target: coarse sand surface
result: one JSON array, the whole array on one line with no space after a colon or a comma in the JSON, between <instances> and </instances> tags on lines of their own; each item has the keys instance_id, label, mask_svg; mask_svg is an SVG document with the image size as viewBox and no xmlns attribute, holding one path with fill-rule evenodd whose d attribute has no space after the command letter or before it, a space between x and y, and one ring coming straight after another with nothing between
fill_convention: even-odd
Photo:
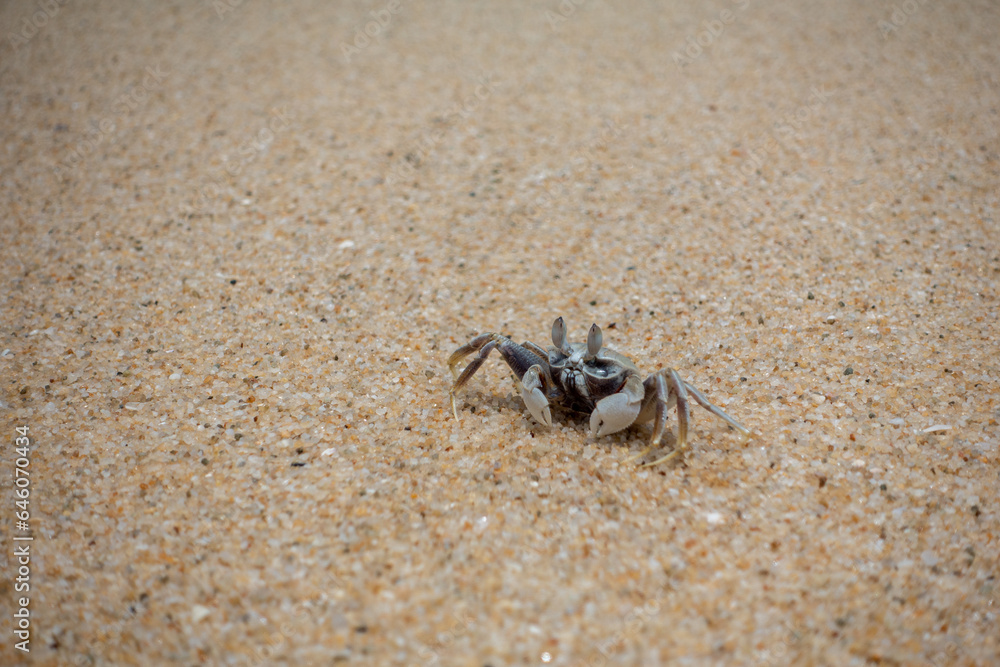
<instances>
[{"instance_id":1,"label":"coarse sand surface","mask_svg":"<svg viewBox=\"0 0 1000 667\"><path fill-rule=\"evenodd\" d=\"M0 539L0 664L9 665L931 665L1000 665L1000 327L998 321L1000 266L1000 5L989 0L621 2L296 1L78 2L16 0L0 4L0 228L4 259L0 285ZM484 330L547 346L558 315L578 342L596 322L607 346L631 357L644 375L671 367L752 432L749 440L694 406L687 452L662 466L639 466L651 429L645 424L596 439L585 416L557 412L551 428L533 420L498 353L457 394L458 421L450 413L448 355ZM667 435L648 462L676 445L675 411Z\"/></svg>"}]
</instances>

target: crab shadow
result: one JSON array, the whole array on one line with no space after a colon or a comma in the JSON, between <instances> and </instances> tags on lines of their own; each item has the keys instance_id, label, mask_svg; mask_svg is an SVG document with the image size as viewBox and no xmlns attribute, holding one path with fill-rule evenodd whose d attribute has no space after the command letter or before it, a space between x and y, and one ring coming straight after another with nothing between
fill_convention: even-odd
<instances>
[{"instance_id":1,"label":"crab shadow","mask_svg":"<svg viewBox=\"0 0 1000 667\"><path fill-rule=\"evenodd\" d=\"M577 411L559 406L555 406L552 411L553 426L560 424L571 426L580 433L582 442L600 447L610 453L619 448L625 449L627 453L638 453L646 448L652 436L652 423L634 424L620 431L599 437L592 435L590 427L590 413ZM658 457L673 450L677 442L675 433L668 429L663 435L658 446L647 454L645 458ZM547 428L532 419L529 414L525 416L534 426L541 428ZM639 458L635 463L642 463Z\"/></svg>"},{"instance_id":2,"label":"crab shadow","mask_svg":"<svg viewBox=\"0 0 1000 667\"><path fill-rule=\"evenodd\" d=\"M569 427L578 433L580 444L592 444L610 453L619 448L624 449L626 454L638 453L647 447L652 435L652 423L632 425L618 432L598 437L592 435L590 429L590 413L575 410L559 405L551 405L552 426L548 427L536 421L528 412L521 398L513 393L501 395L473 389L467 392L459 406L459 414L465 414L473 418L489 413L502 414L509 413L520 420L526 435L533 437L537 434L559 431L561 427ZM652 460L673 450L677 442L675 433L668 427L657 447L642 458ZM636 459L635 463L642 463L642 459Z\"/></svg>"}]
</instances>

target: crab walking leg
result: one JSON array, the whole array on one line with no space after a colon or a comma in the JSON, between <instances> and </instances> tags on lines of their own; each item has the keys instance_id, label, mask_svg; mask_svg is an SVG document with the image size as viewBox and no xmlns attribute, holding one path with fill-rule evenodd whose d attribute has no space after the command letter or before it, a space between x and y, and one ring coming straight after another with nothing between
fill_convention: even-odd
<instances>
[{"instance_id":1,"label":"crab walking leg","mask_svg":"<svg viewBox=\"0 0 1000 667\"><path fill-rule=\"evenodd\" d=\"M548 359L548 353L542 348L538 345L529 341L525 341L522 346L537 355L542 359Z\"/></svg>"},{"instance_id":2,"label":"crab walking leg","mask_svg":"<svg viewBox=\"0 0 1000 667\"><path fill-rule=\"evenodd\" d=\"M460 362L462 358L478 350L479 354L456 378L450 391L450 399L456 421L459 420L455 398L455 394L478 370L486 360L491 352L499 345L499 341L494 338L495 334L483 334L473 339L470 343L456 351L449 359L449 366L454 377L455 373L455 366Z\"/></svg>"},{"instance_id":3,"label":"crab walking leg","mask_svg":"<svg viewBox=\"0 0 1000 667\"><path fill-rule=\"evenodd\" d=\"M458 375L456 368L463 358L479 350L489 342L493 341L495 346L496 342L495 338L496 334L490 333L483 333L473 338L470 342L456 350L448 359L448 365L453 378L457 379Z\"/></svg>"},{"instance_id":4,"label":"crab walking leg","mask_svg":"<svg viewBox=\"0 0 1000 667\"><path fill-rule=\"evenodd\" d=\"M662 373L657 372L648 377L643 383L646 395L640 414L639 420L648 419L647 415L650 411L654 412L654 422L652 435L648 446L639 453L626 459L626 463L643 458L659 445L665 431L668 417L667 413L676 401L676 397L668 392L666 381Z\"/></svg>"},{"instance_id":5,"label":"crab walking leg","mask_svg":"<svg viewBox=\"0 0 1000 667\"><path fill-rule=\"evenodd\" d=\"M447 362L454 377L456 367L465 357L478 351L477 355L462 372L458 374L450 391L450 398L454 416L458 421L458 415L455 394L480 368L494 349L498 350L520 383L530 368L537 366L540 373L550 380L545 356L540 356L535 350L542 351L537 346L529 347L519 345L500 333L483 333L476 337L453 353ZM545 388L540 382L539 386Z\"/></svg>"},{"instance_id":6,"label":"crab walking leg","mask_svg":"<svg viewBox=\"0 0 1000 667\"><path fill-rule=\"evenodd\" d=\"M698 390L687 382L683 382L685 387L699 405L713 414L726 422L741 434L744 440L750 437L750 431L721 409L713 404Z\"/></svg>"},{"instance_id":7,"label":"crab walking leg","mask_svg":"<svg viewBox=\"0 0 1000 667\"><path fill-rule=\"evenodd\" d=\"M661 377L665 377L669 393L675 397L678 416L678 430L676 444L674 450L665 456L652 462L643 465L643 467L653 466L668 461L684 451L687 445L687 429L689 417L689 409L686 388L686 384L675 370L666 368Z\"/></svg>"}]
</instances>

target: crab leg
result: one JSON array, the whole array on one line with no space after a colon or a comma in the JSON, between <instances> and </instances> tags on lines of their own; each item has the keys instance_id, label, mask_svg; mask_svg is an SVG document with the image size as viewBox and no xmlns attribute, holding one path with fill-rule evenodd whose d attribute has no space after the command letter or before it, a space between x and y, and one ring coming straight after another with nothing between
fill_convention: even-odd
<instances>
[{"instance_id":1,"label":"crab leg","mask_svg":"<svg viewBox=\"0 0 1000 667\"><path fill-rule=\"evenodd\" d=\"M538 345L529 341L526 341L521 345L537 355L542 359L548 359L548 353L542 348Z\"/></svg>"},{"instance_id":2,"label":"crab leg","mask_svg":"<svg viewBox=\"0 0 1000 667\"><path fill-rule=\"evenodd\" d=\"M661 373L655 373L647 378L643 383L646 397L643 403L638 421L648 421L650 411L654 412L653 430L649 445L639 453L625 460L628 462L642 458L658 446L666 429L668 411L677 400L669 394L665 378Z\"/></svg>"},{"instance_id":3,"label":"crab leg","mask_svg":"<svg viewBox=\"0 0 1000 667\"><path fill-rule=\"evenodd\" d=\"M475 337L468 343L457 349L448 359L448 366L454 378L458 379L458 374L456 370L457 365L467 356L482 349L488 343L494 343L490 348L491 351L496 345L496 340L493 339L499 335L491 333L484 333ZM474 373L479 366L476 366L472 372ZM485 358L481 352L480 356L485 360ZM468 367L472 368L475 361Z\"/></svg>"},{"instance_id":4,"label":"crab leg","mask_svg":"<svg viewBox=\"0 0 1000 667\"><path fill-rule=\"evenodd\" d=\"M541 389L546 381L551 385L546 358L540 356L533 350L515 343L505 336L495 333L483 333L476 337L453 353L448 361L449 368L455 380L450 391L450 398L454 416L458 421L458 415L455 394L480 368L494 349L499 351L507 364L514 373L520 384L529 370L537 366L538 368L528 380L530 388L522 386L529 393L526 403L530 400L529 408L536 417L544 416L547 402ZM456 374L456 368L463 358L478 351L477 355L460 374ZM538 391L545 403L540 402L534 391Z\"/></svg>"},{"instance_id":5,"label":"crab leg","mask_svg":"<svg viewBox=\"0 0 1000 667\"><path fill-rule=\"evenodd\" d=\"M651 410L655 411L652 435L648 446L641 452L627 459L626 462L642 458L658 447L666 429L668 411L676 404L678 408L678 435L674 452L665 459L661 459L653 463L658 463L669 458L685 447L689 414L686 391L688 386L673 369L665 369L652 375L643 383L647 396L640 415Z\"/></svg>"},{"instance_id":6,"label":"crab leg","mask_svg":"<svg viewBox=\"0 0 1000 667\"><path fill-rule=\"evenodd\" d=\"M689 411L688 394L692 397L699 405L724 421L741 434L744 439L750 436L750 431L722 410L710 402L707 397L692 385L682 380L674 369L666 369L649 377L644 384L648 396L653 395L643 405L643 413L648 413L651 401L655 402L655 418L653 432L649 446L636 456L630 457L628 461L644 457L658 445L663 434L666 422L666 413L676 400L678 411L678 436L674 450L665 456L643 466L652 466L666 461L683 452L686 448Z\"/></svg>"},{"instance_id":7,"label":"crab leg","mask_svg":"<svg viewBox=\"0 0 1000 667\"><path fill-rule=\"evenodd\" d=\"M682 383L700 406L726 422L737 431L745 438L750 437L750 431L725 412L713 404L698 390L687 382Z\"/></svg>"},{"instance_id":8,"label":"crab leg","mask_svg":"<svg viewBox=\"0 0 1000 667\"><path fill-rule=\"evenodd\" d=\"M678 417L678 433L675 447L669 454L643 466L644 467L652 466L669 460L684 451L687 445L687 429L689 417L689 409L687 397L686 384L675 370L667 369L657 375L666 380L668 393L674 396L676 401ZM658 413L662 404L666 410L665 403L661 403L658 396Z\"/></svg>"}]
</instances>

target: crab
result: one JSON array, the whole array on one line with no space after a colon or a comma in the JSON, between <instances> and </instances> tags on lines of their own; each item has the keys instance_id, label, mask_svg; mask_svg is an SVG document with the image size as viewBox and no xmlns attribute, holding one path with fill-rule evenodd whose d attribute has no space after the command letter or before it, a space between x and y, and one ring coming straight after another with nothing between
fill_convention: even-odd
<instances>
[{"instance_id":1,"label":"crab","mask_svg":"<svg viewBox=\"0 0 1000 667\"><path fill-rule=\"evenodd\" d=\"M623 430L632 425L653 421L652 435L648 447L628 460L642 459L658 446L666 430L668 409L677 406L678 428L675 446L670 453L644 465L651 466L666 462L686 450L689 415L689 397L705 409L731 426L745 439L750 436L750 431L708 400L704 394L682 379L675 369L668 368L657 371L642 381L639 370L630 358L603 346L603 333L596 323L590 328L586 343L568 342L563 317L558 317L552 325L552 346L546 350L532 342L516 343L503 334L488 332L479 334L452 354L447 363L455 381L449 391L455 420L459 419L455 396L485 362L493 350L497 350L514 374L519 392L530 414L546 427L552 424L551 406L557 405L570 411L590 414L590 429L593 436L599 437ZM456 369L465 357L479 353L459 374Z\"/></svg>"}]
</instances>

